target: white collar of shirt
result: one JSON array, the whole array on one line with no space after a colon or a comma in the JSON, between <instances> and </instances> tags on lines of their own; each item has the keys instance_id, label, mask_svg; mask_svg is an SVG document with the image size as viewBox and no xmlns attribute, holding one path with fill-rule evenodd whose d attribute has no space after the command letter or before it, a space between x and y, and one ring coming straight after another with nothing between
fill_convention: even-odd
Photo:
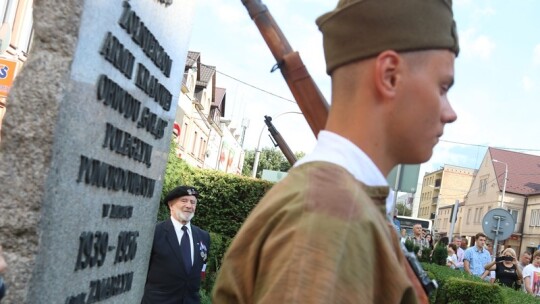
<instances>
[{"instance_id":1,"label":"white collar of shirt","mask_svg":"<svg viewBox=\"0 0 540 304\"><path fill-rule=\"evenodd\" d=\"M358 180L368 186L388 186L387 180L366 153L349 140L335 133L324 130L319 133L317 143L314 149L311 153L295 163L294 167L310 162L320 161L329 162L344 168ZM386 209L388 215L393 212L393 192L391 189L386 201Z\"/></svg>"},{"instance_id":2,"label":"white collar of shirt","mask_svg":"<svg viewBox=\"0 0 540 304\"><path fill-rule=\"evenodd\" d=\"M189 235L191 235L191 226L189 221L186 225L181 224L181 223L171 216L171 220L173 224L175 231L176 232L179 239L181 239L183 232L182 227L185 226L187 227L187 232L188 230Z\"/></svg>"},{"instance_id":3,"label":"white collar of shirt","mask_svg":"<svg viewBox=\"0 0 540 304\"><path fill-rule=\"evenodd\" d=\"M184 232L182 229L183 225L184 226L188 227L186 231L190 237L191 251L191 260L193 265L194 257L194 240L192 236L192 232L190 222L184 225L182 224L171 216L171 220L173 224L179 245L181 244L181 240Z\"/></svg>"}]
</instances>

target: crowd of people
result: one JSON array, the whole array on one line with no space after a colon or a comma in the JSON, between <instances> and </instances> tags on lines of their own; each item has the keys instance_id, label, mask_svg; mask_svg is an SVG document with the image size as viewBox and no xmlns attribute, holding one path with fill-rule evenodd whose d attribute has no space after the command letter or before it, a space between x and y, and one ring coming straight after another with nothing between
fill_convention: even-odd
<instances>
[{"instance_id":1,"label":"crowd of people","mask_svg":"<svg viewBox=\"0 0 540 304\"><path fill-rule=\"evenodd\" d=\"M495 254L493 252L493 244L487 241L487 236L482 233L476 234L474 238L474 244L468 248L467 239L460 236L454 236L450 244L448 237L440 237L433 246L433 236L423 230L421 224L413 226L412 235L408 235L405 229L401 229L401 241L404 243L408 241L414 246L419 248L417 253L419 257L423 255L422 252L429 251L432 257L435 248L440 247L446 247L447 253L446 264L449 268L463 271L487 281L523 291L537 297L540 297L540 251L535 251L533 255L528 251L522 252L519 260L515 250L511 247L503 248Z\"/></svg>"}]
</instances>

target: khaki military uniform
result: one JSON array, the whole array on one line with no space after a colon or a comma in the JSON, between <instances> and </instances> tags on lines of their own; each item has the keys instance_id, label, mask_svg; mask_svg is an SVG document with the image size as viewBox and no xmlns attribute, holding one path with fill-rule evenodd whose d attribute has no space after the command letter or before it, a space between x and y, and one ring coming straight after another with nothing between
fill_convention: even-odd
<instances>
[{"instance_id":1,"label":"khaki military uniform","mask_svg":"<svg viewBox=\"0 0 540 304\"><path fill-rule=\"evenodd\" d=\"M415 293L403 267L406 262L399 248L399 244L385 217L385 200L388 193L388 187L369 187L361 183L342 167L326 162L311 162L292 169L284 180L273 187L255 208L238 233L225 256L214 290L213 303L279 303L416 303Z\"/></svg>"}]
</instances>

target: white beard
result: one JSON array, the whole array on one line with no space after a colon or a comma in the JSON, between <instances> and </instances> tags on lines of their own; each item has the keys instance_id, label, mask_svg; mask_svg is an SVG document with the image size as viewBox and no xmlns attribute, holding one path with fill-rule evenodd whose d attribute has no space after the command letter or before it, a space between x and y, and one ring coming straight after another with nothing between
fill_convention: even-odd
<instances>
[{"instance_id":1,"label":"white beard","mask_svg":"<svg viewBox=\"0 0 540 304\"><path fill-rule=\"evenodd\" d=\"M190 222L193 217L194 217L194 213L185 213L179 210L179 211L176 212L177 217L182 221L189 222Z\"/></svg>"}]
</instances>

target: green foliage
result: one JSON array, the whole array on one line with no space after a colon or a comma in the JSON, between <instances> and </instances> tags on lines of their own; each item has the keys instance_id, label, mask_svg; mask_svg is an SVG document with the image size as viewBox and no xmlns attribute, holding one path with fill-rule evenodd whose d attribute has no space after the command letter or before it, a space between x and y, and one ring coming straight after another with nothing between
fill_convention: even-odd
<instances>
[{"instance_id":1,"label":"green foliage","mask_svg":"<svg viewBox=\"0 0 540 304\"><path fill-rule=\"evenodd\" d=\"M421 262L430 262L431 260L431 256L432 250L429 248L425 248L421 251L421 255L419 259L420 261Z\"/></svg>"},{"instance_id":2,"label":"green foliage","mask_svg":"<svg viewBox=\"0 0 540 304\"><path fill-rule=\"evenodd\" d=\"M439 287L430 297L430 303L518 303L523 304L534 303L538 303L535 298L520 291L517 291L510 288L497 285L493 285L484 281L478 277L469 275L463 271L455 270L445 266L441 266L433 264L422 263L423 268L427 272L429 277L437 280Z\"/></svg>"},{"instance_id":3,"label":"green foliage","mask_svg":"<svg viewBox=\"0 0 540 304\"><path fill-rule=\"evenodd\" d=\"M443 288L443 293L447 299L447 303L482 303L501 304L505 302L503 296L502 289L499 285L482 282L472 282L466 279L453 277L449 277Z\"/></svg>"},{"instance_id":4,"label":"green foliage","mask_svg":"<svg viewBox=\"0 0 540 304\"><path fill-rule=\"evenodd\" d=\"M259 162L257 169L256 178L261 178L263 169L270 170L286 172L292 167L280 149L276 148L263 148L260 153ZM251 176L255 157L255 150L250 150L245 152L244 158L244 162L242 171L242 175L247 176ZM305 156L305 152L295 152L295 156L298 160Z\"/></svg>"},{"instance_id":5,"label":"green foliage","mask_svg":"<svg viewBox=\"0 0 540 304\"><path fill-rule=\"evenodd\" d=\"M206 289L202 288L199 290L200 302L202 304L211 304L211 295Z\"/></svg>"},{"instance_id":6,"label":"green foliage","mask_svg":"<svg viewBox=\"0 0 540 304\"><path fill-rule=\"evenodd\" d=\"M413 245L413 251L415 255L418 255L418 253L420 250L420 246L416 245Z\"/></svg>"},{"instance_id":7,"label":"green foliage","mask_svg":"<svg viewBox=\"0 0 540 304\"><path fill-rule=\"evenodd\" d=\"M404 244L406 248L409 252L413 252L414 250L414 243L411 239L407 238L405 241L405 244Z\"/></svg>"},{"instance_id":8,"label":"green foliage","mask_svg":"<svg viewBox=\"0 0 540 304\"><path fill-rule=\"evenodd\" d=\"M235 236L240 227L251 211L266 192L270 189L273 184L269 182L250 178L232 175L214 171L204 170L197 170L192 177L191 185L198 189L200 195L196 213L194 223L210 231L232 238Z\"/></svg>"},{"instance_id":9,"label":"green foliage","mask_svg":"<svg viewBox=\"0 0 540 304\"><path fill-rule=\"evenodd\" d=\"M398 203L396 206L397 210L399 215L407 216L411 216L412 214L412 210L409 208L403 203Z\"/></svg>"},{"instance_id":10,"label":"green foliage","mask_svg":"<svg viewBox=\"0 0 540 304\"><path fill-rule=\"evenodd\" d=\"M515 290L511 288L505 287L501 287L504 299L506 299L505 303L533 304L534 303L538 304L538 299L529 294L525 293L520 290Z\"/></svg>"},{"instance_id":11,"label":"green foliage","mask_svg":"<svg viewBox=\"0 0 540 304\"><path fill-rule=\"evenodd\" d=\"M438 265L446 265L446 260L448 256L447 247L442 244L437 244L433 250L432 258L432 262Z\"/></svg>"}]
</instances>

